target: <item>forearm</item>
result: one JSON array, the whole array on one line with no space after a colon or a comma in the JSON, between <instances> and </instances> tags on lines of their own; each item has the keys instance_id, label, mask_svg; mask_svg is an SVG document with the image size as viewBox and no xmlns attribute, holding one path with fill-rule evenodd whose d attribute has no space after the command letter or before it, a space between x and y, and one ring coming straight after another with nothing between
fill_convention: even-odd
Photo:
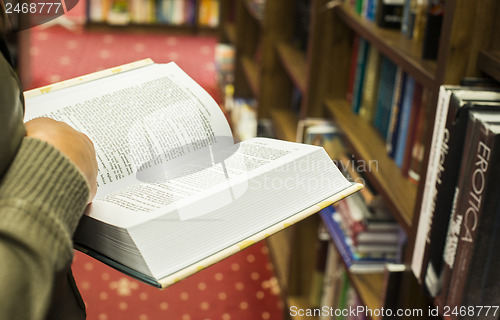
<instances>
[{"instance_id":1,"label":"forearm","mask_svg":"<svg viewBox=\"0 0 500 320\"><path fill-rule=\"evenodd\" d=\"M46 143L32 138L25 138L15 159L1 182L0 191L0 256L3 260L0 269L0 318L5 319L17 318L36 319L43 319L52 297L54 286L70 267L73 255L71 237L88 200L89 189L85 179L77 168L60 152Z\"/></svg>"}]
</instances>

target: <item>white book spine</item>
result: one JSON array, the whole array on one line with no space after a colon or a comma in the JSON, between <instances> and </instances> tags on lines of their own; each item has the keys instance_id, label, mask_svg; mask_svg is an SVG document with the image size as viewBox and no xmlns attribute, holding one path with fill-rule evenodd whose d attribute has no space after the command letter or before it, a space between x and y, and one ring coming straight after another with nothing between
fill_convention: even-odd
<instances>
[{"instance_id":1,"label":"white book spine","mask_svg":"<svg viewBox=\"0 0 500 320\"><path fill-rule=\"evenodd\" d=\"M421 207L413 255L411 264L413 272L419 281L421 280L422 266L426 244L429 240L430 224L434 210L434 200L436 193L436 181L439 168L440 156L440 151L442 147L445 127L451 94L451 90L447 90L445 86L441 86L439 96L434 126L431 146L426 176L425 183L425 187Z\"/></svg>"}]
</instances>

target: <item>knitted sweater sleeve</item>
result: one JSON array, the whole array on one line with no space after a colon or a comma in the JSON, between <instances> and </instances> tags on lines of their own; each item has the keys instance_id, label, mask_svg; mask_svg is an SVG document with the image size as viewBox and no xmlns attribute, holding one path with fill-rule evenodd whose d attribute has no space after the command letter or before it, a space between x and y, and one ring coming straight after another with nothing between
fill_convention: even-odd
<instances>
[{"instance_id":1,"label":"knitted sweater sleeve","mask_svg":"<svg viewBox=\"0 0 500 320\"><path fill-rule=\"evenodd\" d=\"M44 319L57 283L63 278L70 267L73 255L71 238L80 217L86 206L89 190L86 180L76 166L58 150L46 143L36 139L25 137L15 158L5 175L0 179L0 319Z\"/></svg>"}]
</instances>

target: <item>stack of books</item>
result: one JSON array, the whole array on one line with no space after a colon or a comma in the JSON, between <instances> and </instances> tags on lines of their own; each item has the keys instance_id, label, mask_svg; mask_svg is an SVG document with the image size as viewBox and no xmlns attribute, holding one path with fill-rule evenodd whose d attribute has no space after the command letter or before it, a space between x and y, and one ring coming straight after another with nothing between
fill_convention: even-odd
<instances>
[{"instance_id":1,"label":"stack of books","mask_svg":"<svg viewBox=\"0 0 500 320\"><path fill-rule=\"evenodd\" d=\"M321 211L321 216L324 223L327 227L334 242L348 270L353 273L376 273L383 272L386 263L392 263L400 261L400 251L405 238L398 225L391 217L385 214L379 215L370 210L363 204L363 201L359 195L356 199L346 199L339 202L335 207L331 206L326 208Z\"/></svg>"}]
</instances>

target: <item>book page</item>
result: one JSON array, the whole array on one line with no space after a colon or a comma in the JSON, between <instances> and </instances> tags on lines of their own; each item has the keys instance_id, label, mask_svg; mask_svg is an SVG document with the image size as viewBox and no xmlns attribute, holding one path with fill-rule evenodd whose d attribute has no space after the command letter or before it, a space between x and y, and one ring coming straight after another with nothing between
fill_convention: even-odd
<instances>
[{"instance_id":1,"label":"book page","mask_svg":"<svg viewBox=\"0 0 500 320\"><path fill-rule=\"evenodd\" d=\"M26 120L44 116L65 122L89 136L95 145L99 167L97 199L128 185L153 178L144 174L149 168L164 167L153 173L162 172L203 154L210 153L215 149L234 144L228 123L218 105L200 86L173 63L167 64L155 64L27 99L26 104Z\"/></svg>"},{"instance_id":2,"label":"book page","mask_svg":"<svg viewBox=\"0 0 500 320\"><path fill-rule=\"evenodd\" d=\"M165 167L151 168L152 176L162 177L162 181L140 182L94 200L89 215L96 219L125 228L161 217L173 221L183 221L204 216L232 203L244 195L257 190L273 190L280 187L284 190L295 185L302 174L324 173L325 168L308 167L308 162L296 162L302 158L307 157L316 152L325 152L320 147L305 145L270 139L254 138L215 152L209 156L205 156L179 166L174 169L158 173L157 168L165 169ZM330 176L325 182L317 178L315 189L320 185L336 185L335 188L324 190L324 198L351 185L339 172L337 180L332 180ZM274 176L284 175L276 180L271 179L257 182L256 177L263 176L275 169ZM326 164L338 171L330 159Z\"/></svg>"}]
</instances>

